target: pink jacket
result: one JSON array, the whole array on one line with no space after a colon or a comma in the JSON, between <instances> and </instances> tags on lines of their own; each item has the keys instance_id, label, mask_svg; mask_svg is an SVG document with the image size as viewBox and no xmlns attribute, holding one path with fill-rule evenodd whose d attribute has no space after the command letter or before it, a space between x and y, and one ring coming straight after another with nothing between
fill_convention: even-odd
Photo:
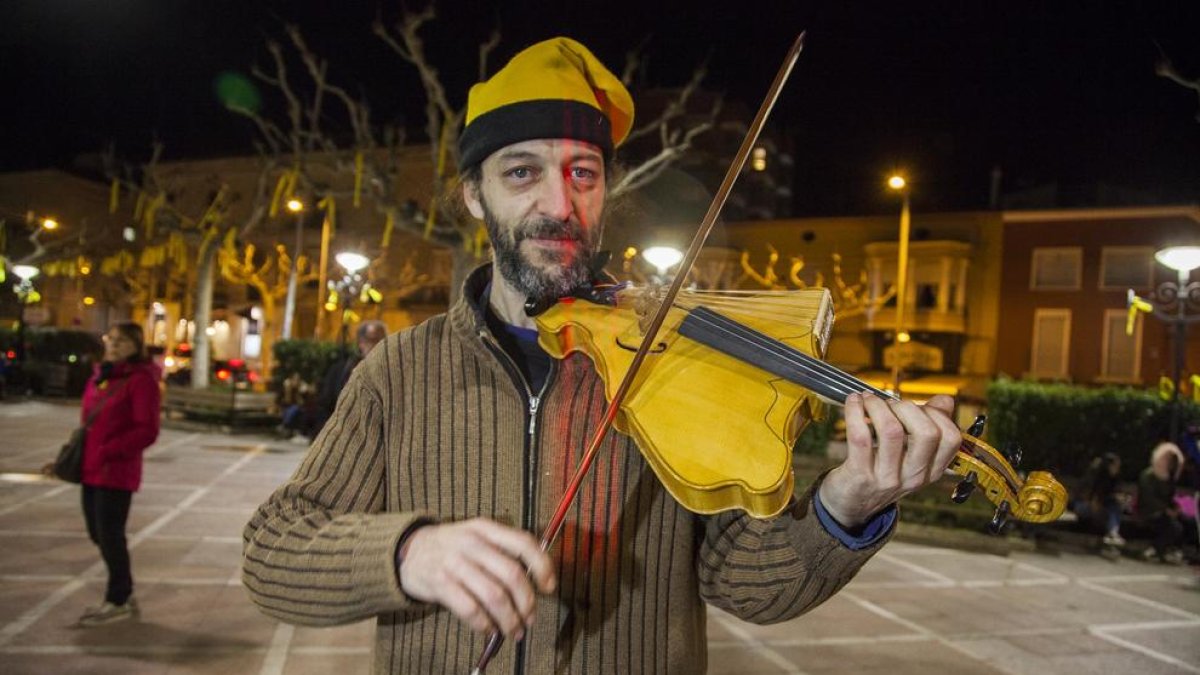
<instances>
[{"instance_id":1,"label":"pink jacket","mask_svg":"<svg viewBox=\"0 0 1200 675\"><path fill-rule=\"evenodd\" d=\"M140 487L143 451L155 442L159 432L160 410L160 371L152 362L122 362L114 365L108 380L98 387L99 368L88 383L82 400L81 423L85 423L102 400L107 400L87 432L82 465L82 483L91 486L136 491Z\"/></svg>"}]
</instances>

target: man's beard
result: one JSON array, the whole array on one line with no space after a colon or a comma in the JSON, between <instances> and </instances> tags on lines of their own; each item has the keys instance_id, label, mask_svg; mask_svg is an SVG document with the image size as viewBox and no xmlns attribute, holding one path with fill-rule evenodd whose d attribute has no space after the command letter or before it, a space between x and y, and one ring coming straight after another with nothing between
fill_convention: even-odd
<instances>
[{"instance_id":1,"label":"man's beard","mask_svg":"<svg viewBox=\"0 0 1200 675\"><path fill-rule=\"evenodd\" d=\"M592 272L591 267L599 241L600 227L586 228L574 222L562 222L550 219L536 219L515 225L501 224L482 199L481 201L485 223L492 246L496 269L514 288L533 301L553 300L570 295L573 291L591 280ZM539 265L524 258L520 249L522 241L535 238L574 239L579 245L570 252L557 251L551 248L540 247Z\"/></svg>"}]
</instances>

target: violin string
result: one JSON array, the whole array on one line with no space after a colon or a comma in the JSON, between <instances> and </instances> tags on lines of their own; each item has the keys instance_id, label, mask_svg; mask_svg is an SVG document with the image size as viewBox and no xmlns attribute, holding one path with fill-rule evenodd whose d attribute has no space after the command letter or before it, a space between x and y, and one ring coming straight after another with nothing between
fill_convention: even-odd
<instances>
[{"instance_id":1,"label":"violin string","mask_svg":"<svg viewBox=\"0 0 1200 675\"><path fill-rule=\"evenodd\" d=\"M715 321L708 322L731 334L737 339L754 344L789 363L815 372L814 380L829 387L843 397L842 404L846 395L869 390L882 398L897 398L881 390L874 387L823 361L764 335L759 334L751 329L718 314L714 316L727 323L724 327Z\"/></svg>"},{"instance_id":2,"label":"violin string","mask_svg":"<svg viewBox=\"0 0 1200 675\"><path fill-rule=\"evenodd\" d=\"M870 385L832 366L801 351L762 335L718 313L714 313L710 316L692 313L694 319L728 335L732 338L755 346L802 370L814 385L823 387L833 394L832 399L843 404L847 395L868 390L883 398L899 398Z\"/></svg>"}]
</instances>

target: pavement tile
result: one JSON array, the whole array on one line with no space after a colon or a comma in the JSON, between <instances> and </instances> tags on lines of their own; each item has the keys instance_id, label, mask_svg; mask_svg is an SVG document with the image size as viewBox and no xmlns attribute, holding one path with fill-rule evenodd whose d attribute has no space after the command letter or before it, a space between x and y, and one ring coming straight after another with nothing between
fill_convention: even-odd
<instances>
[{"instance_id":1,"label":"pavement tile","mask_svg":"<svg viewBox=\"0 0 1200 675\"><path fill-rule=\"evenodd\" d=\"M857 675L928 675L934 673L944 673L958 675L1002 675L1004 671L966 655L952 647L933 640L914 642L898 642L886 641L848 645L807 645L800 647L772 647L775 651L791 661L802 671L809 674L828 673L853 673Z\"/></svg>"},{"instance_id":2,"label":"pavement tile","mask_svg":"<svg viewBox=\"0 0 1200 675\"><path fill-rule=\"evenodd\" d=\"M316 628L296 626L290 644L291 650L317 648L353 648L374 649L374 643L376 622L372 619L342 626L323 628Z\"/></svg>"},{"instance_id":3,"label":"pavement tile","mask_svg":"<svg viewBox=\"0 0 1200 675\"><path fill-rule=\"evenodd\" d=\"M327 675L331 673L366 673L370 671L373 660L373 653L349 654L293 654L288 656L283 669L283 675Z\"/></svg>"},{"instance_id":4,"label":"pavement tile","mask_svg":"<svg viewBox=\"0 0 1200 675\"><path fill-rule=\"evenodd\" d=\"M10 581L0 584L0 625L6 625L10 622L15 620L40 603L49 595L64 584L59 581Z\"/></svg>"},{"instance_id":5,"label":"pavement tile","mask_svg":"<svg viewBox=\"0 0 1200 675\"><path fill-rule=\"evenodd\" d=\"M1044 655L1025 649L1027 637L1016 638L983 638L975 640L957 641L956 645L962 648L978 659L991 663L1012 675L1122 675L1126 674L1149 675L1181 675L1190 671L1137 652L1125 649L1111 650L1110 644L1093 637L1094 652Z\"/></svg>"},{"instance_id":6,"label":"pavement tile","mask_svg":"<svg viewBox=\"0 0 1200 675\"><path fill-rule=\"evenodd\" d=\"M738 621L738 625L755 639L769 644L776 641L815 640L834 638L856 638L866 635L916 635L913 631L895 622L877 615L843 597L834 596L809 613L788 621L769 625L755 625ZM710 621L711 624L720 622Z\"/></svg>"},{"instance_id":7,"label":"pavement tile","mask_svg":"<svg viewBox=\"0 0 1200 675\"><path fill-rule=\"evenodd\" d=\"M1200 671L1200 622L1195 625L1175 628L1135 629L1115 631L1103 631L1107 635L1131 642L1156 653L1165 655L1194 667L1196 671Z\"/></svg>"},{"instance_id":8,"label":"pavement tile","mask_svg":"<svg viewBox=\"0 0 1200 675\"><path fill-rule=\"evenodd\" d=\"M198 537L186 539L165 539L151 537L144 540L132 551L135 579L142 577L158 579L201 580L228 580L240 567L241 541L212 541Z\"/></svg>"},{"instance_id":9,"label":"pavement tile","mask_svg":"<svg viewBox=\"0 0 1200 675\"><path fill-rule=\"evenodd\" d=\"M56 675L166 675L168 664L157 657L149 657L132 655L98 654L74 654L69 656L60 654L4 654L2 672L6 675L46 675L52 673ZM247 671L225 671L229 672L249 672Z\"/></svg>"},{"instance_id":10,"label":"pavement tile","mask_svg":"<svg viewBox=\"0 0 1200 675\"><path fill-rule=\"evenodd\" d=\"M158 532L162 534L174 536L215 537L232 537L241 538L243 529L255 511L252 507L224 509L218 511L200 511L190 510L180 514Z\"/></svg>"},{"instance_id":11,"label":"pavement tile","mask_svg":"<svg viewBox=\"0 0 1200 675\"><path fill-rule=\"evenodd\" d=\"M885 550L881 555L923 569L929 578L941 577L957 582L991 581L995 580L1016 581L1052 579L1060 576L1026 564L1020 559L985 554L962 552L952 555L906 555Z\"/></svg>"},{"instance_id":12,"label":"pavement tile","mask_svg":"<svg viewBox=\"0 0 1200 675\"><path fill-rule=\"evenodd\" d=\"M708 675L761 675L785 673L789 671L769 658L751 649L740 647L726 648L710 648L708 655Z\"/></svg>"},{"instance_id":13,"label":"pavement tile","mask_svg":"<svg viewBox=\"0 0 1200 675\"><path fill-rule=\"evenodd\" d=\"M1152 621L1178 618L1152 608L1130 603L1116 602L1110 597L1080 586L1064 585L1050 586L932 589L850 589L853 593L899 616L916 622L926 629L945 636L992 635L1016 629L1060 629L1066 627L1081 627L1098 623L1122 623Z\"/></svg>"},{"instance_id":14,"label":"pavement tile","mask_svg":"<svg viewBox=\"0 0 1200 675\"><path fill-rule=\"evenodd\" d=\"M0 574L11 575L78 575L101 559L99 551L83 532L66 536L35 536L7 535L0 537L0 545L5 551L0 557Z\"/></svg>"},{"instance_id":15,"label":"pavement tile","mask_svg":"<svg viewBox=\"0 0 1200 675\"><path fill-rule=\"evenodd\" d=\"M37 502L28 505L14 512L0 515L0 531L20 530L38 532L73 533L86 533L78 490L73 490L73 499L68 503L56 504ZM168 511L166 507L143 506L138 504L136 496L130 511L127 529L130 536Z\"/></svg>"},{"instance_id":16,"label":"pavement tile","mask_svg":"<svg viewBox=\"0 0 1200 675\"><path fill-rule=\"evenodd\" d=\"M1185 585L1194 574L1185 570L1176 573L1161 581L1103 580L1092 582L1099 586L1123 593L1132 595L1188 612L1200 619L1200 587Z\"/></svg>"},{"instance_id":17,"label":"pavement tile","mask_svg":"<svg viewBox=\"0 0 1200 675\"><path fill-rule=\"evenodd\" d=\"M214 508L241 508L253 511L266 500L279 484L264 480L254 485L248 486L231 486L221 482L209 489L194 505L197 509Z\"/></svg>"}]
</instances>

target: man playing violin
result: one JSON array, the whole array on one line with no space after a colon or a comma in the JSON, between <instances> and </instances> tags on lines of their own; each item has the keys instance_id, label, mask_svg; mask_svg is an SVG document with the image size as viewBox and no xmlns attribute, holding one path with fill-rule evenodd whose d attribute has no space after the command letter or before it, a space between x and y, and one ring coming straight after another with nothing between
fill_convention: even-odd
<instances>
[{"instance_id":1,"label":"man playing violin","mask_svg":"<svg viewBox=\"0 0 1200 675\"><path fill-rule=\"evenodd\" d=\"M814 608L846 584L894 531L897 499L939 478L954 456L962 435L950 420L951 399L939 396L923 406L852 394L845 405L849 456L773 519L755 519L740 511L698 517L670 498L628 435L610 433L554 547L543 553L533 535L546 525L605 406L604 387L592 363L579 352L554 360L538 347L536 326L525 307L572 294L594 278L613 151L631 129L634 105L622 83L580 43L560 37L526 48L491 79L472 88L459 153L463 204L488 227L494 262L475 270L451 311L390 337L354 371L333 416L292 478L262 505L245 530L244 582L264 612L290 623L328 626L377 616L375 673L468 673L492 630L509 637L491 664L494 672L692 673L706 670L706 602L750 622L784 621Z\"/></svg>"}]
</instances>

